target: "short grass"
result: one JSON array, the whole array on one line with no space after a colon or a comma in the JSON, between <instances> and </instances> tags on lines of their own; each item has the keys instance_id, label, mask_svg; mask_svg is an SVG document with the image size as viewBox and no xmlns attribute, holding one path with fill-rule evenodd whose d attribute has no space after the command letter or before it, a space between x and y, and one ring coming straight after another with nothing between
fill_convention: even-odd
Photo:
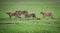
<instances>
[{"instance_id":1,"label":"short grass","mask_svg":"<svg viewBox=\"0 0 60 33\"><path fill-rule=\"evenodd\" d=\"M23 3L19 2L14 3L16 2L12 3L13 2L7 3L9 2L5 3L4 2L0 4L0 33L60 33L60 14L59 16L60 12L60 9L59 2L55 1L57 2L53 2L53 0L51 4L51 1L49 4L49 0L47 3L47 1L43 2L45 1L41 2L37 3L39 2L25 2L24 3L22 2ZM8 15L7 16L6 12L15 12L17 10L23 10L21 11L26 10L30 13L35 13L38 18L41 18L41 20L30 20L32 19L28 20L25 20L24 16L22 14L21 18L22 17L21 19L19 18L16 19L14 16L10 19ZM42 12L51 12L53 15L55 19L43 19L43 16L39 13Z\"/></svg>"}]
</instances>

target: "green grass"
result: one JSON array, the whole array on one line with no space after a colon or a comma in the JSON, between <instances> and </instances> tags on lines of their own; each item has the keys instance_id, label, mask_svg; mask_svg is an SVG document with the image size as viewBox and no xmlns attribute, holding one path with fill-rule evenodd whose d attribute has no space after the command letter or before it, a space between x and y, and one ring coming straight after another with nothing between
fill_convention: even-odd
<instances>
[{"instance_id":1,"label":"green grass","mask_svg":"<svg viewBox=\"0 0 60 33\"><path fill-rule=\"evenodd\" d=\"M0 33L60 33L60 26L59 25L60 25L60 15L59 15L60 14L60 5L59 5L59 1L56 1L54 2L49 0L49 1L42 1L42 2L40 1L40 2L38 1L38 2L35 1L35 2L34 1L31 2L31 1L26 1L23 3L23 2L14 2L12 3L12 2L10 2L8 3L8 2L2 2L2 3L0 3ZM23 15L21 16L22 18L20 19L20 18L17 18L17 19L14 16L10 19L9 16L6 14L6 12L15 12L16 10L27 10L29 13L35 13L38 18L41 18L41 20L31 20L31 19L30 20L25 20L25 19ZM51 12L53 15L55 19L43 19L43 16L40 14L40 12ZM13 24L6 24L6 23L13 23ZM3 23L1 24L1 23ZM39 3L38 2L39 2ZM50 3L49 2L50 2Z\"/></svg>"}]
</instances>

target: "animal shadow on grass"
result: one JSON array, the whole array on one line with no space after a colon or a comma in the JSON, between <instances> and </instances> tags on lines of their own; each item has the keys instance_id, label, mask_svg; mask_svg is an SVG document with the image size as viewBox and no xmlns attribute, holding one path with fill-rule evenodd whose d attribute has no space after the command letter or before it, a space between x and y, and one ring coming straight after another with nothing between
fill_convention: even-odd
<instances>
[{"instance_id":1,"label":"animal shadow on grass","mask_svg":"<svg viewBox=\"0 0 60 33\"><path fill-rule=\"evenodd\" d=\"M45 24L60 24L60 22L42 22Z\"/></svg>"},{"instance_id":2,"label":"animal shadow on grass","mask_svg":"<svg viewBox=\"0 0 60 33\"><path fill-rule=\"evenodd\" d=\"M60 20L60 18L53 18L56 20Z\"/></svg>"}]
</instances>

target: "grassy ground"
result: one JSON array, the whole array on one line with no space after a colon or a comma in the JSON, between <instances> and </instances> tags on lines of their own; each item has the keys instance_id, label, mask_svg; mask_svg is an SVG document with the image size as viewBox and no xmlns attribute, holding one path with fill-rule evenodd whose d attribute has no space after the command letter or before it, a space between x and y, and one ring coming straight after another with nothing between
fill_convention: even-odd
<instances>
[{"instance_id":1,"label":"grassy ground","mask_svg":"<svg viewBox=\"0 0 60 33\"><path fill-rule=\"evenodd\" d=\"M15 2L17 1L13 2L11 2L7 1L9 2L4 2L0 3L0 33L60 33L60 25L59 27L60 23L60 14L59 16L60 12L60 8L59 1L58 0L56 1L51 1L53 0L49 1L51 0L47 1L43 1L41 0L40 2L38 1L33 2L35 1L30 2L32 1L27 1L23 2L25 1L21 2ZM30 20L32 19L28 20L25 20L24 16L22 14L21 18L22 17L21 19L19 18L16 19L14 16L10 19L8 15L7 16L6 12L15 12L17 10L26 10L30 13L35 13L38 18L41 18L41 20ZM51 12L53 15L55 19L43 19L41 13L40 15L41 10L43 12ZM41 1L42 1L42 2L41 3Z\"/></svg>"}]
</instances>

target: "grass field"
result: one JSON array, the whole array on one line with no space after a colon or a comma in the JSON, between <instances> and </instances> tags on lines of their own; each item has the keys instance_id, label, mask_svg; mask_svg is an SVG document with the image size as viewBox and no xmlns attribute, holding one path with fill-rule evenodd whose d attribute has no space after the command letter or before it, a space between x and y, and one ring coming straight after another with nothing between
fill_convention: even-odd
<instances>
[{"instance_id":1,"label":"grass field","mask_svg":"<svg viewBox=\"0 0 60 33\"><path fill-rule=\"evenodd\" d=\"M59 16L60 12L60 3L59 5L60 1L60 0L46 0L48 1L42 0L37 0L33 1L35 0L31 1L33 0L29 1L31 0L27 1L28 0L24 1L20 0L19 2L19 0L17 1L18 0L13 1L15 0L11 1L13 0L7 1L8 0L4 1L0 0L0 33L60 33L60 14ZM41 18L41 20L30 20L32 19L28 20L25 20L24 16L22 14L21 18L22 17L21 19L19 18L16 19L14 16L10 19L8 15L7 16L6 12L15 12L17 10L26 10L30 13L35 13L38 18ZM51 12L53 15L55 19L43 19L43 17L40 13L41 11L44 12Z\"/></svg>"}]
</instances>

